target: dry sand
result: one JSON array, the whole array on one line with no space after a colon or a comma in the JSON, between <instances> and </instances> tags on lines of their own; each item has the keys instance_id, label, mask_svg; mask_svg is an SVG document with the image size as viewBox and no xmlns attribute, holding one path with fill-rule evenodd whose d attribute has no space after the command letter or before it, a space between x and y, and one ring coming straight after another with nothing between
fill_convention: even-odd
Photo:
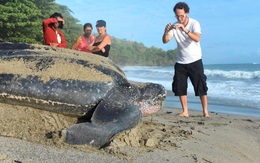
<instances>
[{"instance_id":1,"label":"dry sand","mask_svg":"<svg viewBox=\"0 0 260 163\"><path fill-rule=\"evenodd\" d=\"M0 162L103 162L166 162L229 162L234 162L238 163L251 162L260 163L260 118L211 113L211 118L203 118L200 112L194 111L190 111L191 117L187 118L175 116L181 110L165 108L155 115L148 117L144 117L142 122L132 130L116 135L110 145L102 149L96 149L83 145L69 145L63 142L63 138L60 132L68 126L76 122L76 119L53 113L27 107L9 105L0 103Z\"/></svg>"}]
</instances>

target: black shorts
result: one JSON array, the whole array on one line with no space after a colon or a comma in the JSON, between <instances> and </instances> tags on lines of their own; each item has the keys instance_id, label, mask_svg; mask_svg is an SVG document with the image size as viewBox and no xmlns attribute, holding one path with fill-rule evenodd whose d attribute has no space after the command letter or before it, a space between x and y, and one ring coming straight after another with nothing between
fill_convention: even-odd
<instances>
[{"instance_id":1,"label":"black shorts","mask_svg":"<svg viewBox=\"0 0 260 163\"><path fill-rule=\"evenodd\" d=\"M195 96L198 96L207 95L207 92L208 88L206 82L207 77L206 76L204 73L204 69L203 66L202 61L201 59L197 61L189 64L182 64L176 63L174 67L175 69L175 73L173 78L172 89L172 90L175 94L177 96L187 95L187 90L188 86L187 81L188 77L189 77L194 88Z\"/></svg>"}]
</instances>

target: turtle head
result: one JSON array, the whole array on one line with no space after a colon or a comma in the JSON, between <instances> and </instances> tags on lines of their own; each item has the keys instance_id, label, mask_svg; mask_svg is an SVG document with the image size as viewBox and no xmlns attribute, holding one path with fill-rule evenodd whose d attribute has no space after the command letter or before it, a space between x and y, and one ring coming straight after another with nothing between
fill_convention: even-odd
<instances>
[{"instance_id":1,"label":"turtle head","mask_svg":"<svg viewBox=\"0 0 260 163\"><path fill-rule=\"evenodd\" d=\"M153 83L140 83L136 84L139 89L140 93L140 95L139 99L135 101L135 103L140 109L144 117L155 113L162 109L164 102L166 98L167 91L166 90L162 85Z\"/></svg>"}]
</instances>

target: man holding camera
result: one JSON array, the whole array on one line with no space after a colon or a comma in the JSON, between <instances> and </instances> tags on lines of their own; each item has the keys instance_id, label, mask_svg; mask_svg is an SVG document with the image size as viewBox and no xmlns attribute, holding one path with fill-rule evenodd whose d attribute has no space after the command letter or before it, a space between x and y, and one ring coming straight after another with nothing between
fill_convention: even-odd
<instances>
[{"instance_id":1,"label":"man holding camera","mask_svg":"<svg viewBox=\"0 0 260 163\"><path fill-rule=\"evenodd\" d=\"M207 91L208 89L206 81L206 75L204 74L204 70L202 62L202 55L200 43L201 28L199 22L193 19L188 17L189 11L189 6L184 2L179 2L174 6L173 10L175 14L177 21L172 24L170 23L166 25L162 39L163 43L168 43L174 36L178 45L177 52L177 60L175 66L174 65L175 72L172 85L172 90L179 98L182 106L183 112L178 115L180 116L187 117L189 116L187 100L187 88L188 86L187 81L188 77L189 77L194 88L195 95L200 97L201 102L203 110L203 117L209 117L207 106Z\"/></svg>"},{"instance_id":2,"label":"man holding camera","mask_svg":"<svg viewBox=\"0 0 260 163\"><path fill-rule=\"evenodd\" d=\"M67 47L67 43L63 34L61 30L58 30L63 28L63 25L65 22L61 14L56 12L50 16L50 18L44 20L42 24L43 27L43 31L45 43L47 45L58 47L65 48Z\"/></svg>"}]
</instances>

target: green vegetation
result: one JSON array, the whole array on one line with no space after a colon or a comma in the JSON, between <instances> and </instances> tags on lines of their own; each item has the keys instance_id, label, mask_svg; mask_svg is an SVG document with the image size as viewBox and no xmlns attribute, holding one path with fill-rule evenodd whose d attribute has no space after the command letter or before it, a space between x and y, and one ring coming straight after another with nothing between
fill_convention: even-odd
<instances>
[{"instance_id":1,"label":"green vegetation","mask_svg":"<svg viewBox=\"0 0 260 163\"><path fill-rule=\"evenodd\" d=\"M145 47L143 43L139 43L125 40L123 39L119 39L112 37L112 43L111 47L110 56L109 56L115 63L119 63L121 65L135 65L156 66L166 66L173 65L173 64L175 60L176 50L171 50L165 51L162 49L155 47L151 47L149 48Z\"/></svg>"},{"instance_id":2,"label":"green vegetation","mask_svg":"<svg viewBox=\"0 0 260 163\"><path fill-rule=\"evenodd\" d=\"M63 30L62 30L68 43L68 48L70 48L79 35L83 33L82 25L77 23L80 21L71 15L72 11L66 6L55 3L55 0L0 0L0 42L12 42L16 43L20 42L42 44L44 43L43 37L42 26L42 20L48 18L52 13L57 12L62 13L66 23ZM112 42L110 55L109 57L116 63L120 65L127 65L166 66L173 65L175 58L176 54L176 50L171 50L165 51L162 49L155 47L151 47L149 48L145 47L143 43L139 43L134 41L130 41L123 39L119 39L112 36Z\"/></svg>"}]
</instances>

